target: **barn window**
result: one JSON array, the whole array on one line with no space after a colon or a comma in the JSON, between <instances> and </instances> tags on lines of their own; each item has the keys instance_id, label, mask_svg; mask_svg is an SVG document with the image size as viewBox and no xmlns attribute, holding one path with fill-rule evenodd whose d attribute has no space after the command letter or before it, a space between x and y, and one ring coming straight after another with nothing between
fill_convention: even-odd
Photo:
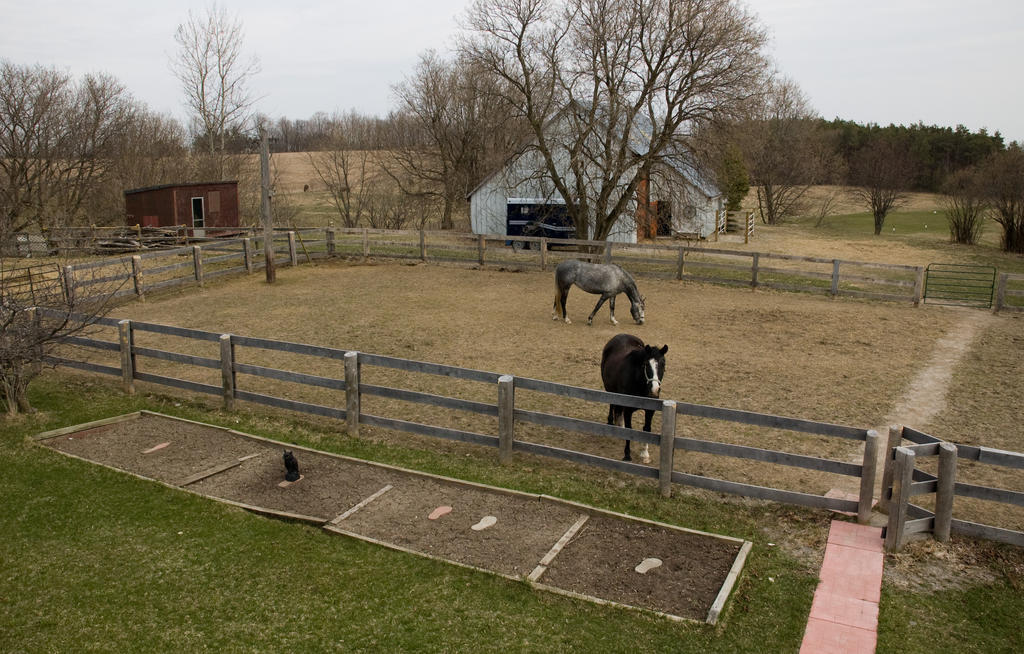
<instances>
[{"instance_id":1,"label":"barn window","mask_svg":"<svg viewBox=\"0 0 1024 654\"><path fill-rule=\"evenodd\" d=\"M197 228L201 228L205 227L204 201L202 197L195 197L191 198L192 210L193 227Z\"/></svg>"}]
</instances>

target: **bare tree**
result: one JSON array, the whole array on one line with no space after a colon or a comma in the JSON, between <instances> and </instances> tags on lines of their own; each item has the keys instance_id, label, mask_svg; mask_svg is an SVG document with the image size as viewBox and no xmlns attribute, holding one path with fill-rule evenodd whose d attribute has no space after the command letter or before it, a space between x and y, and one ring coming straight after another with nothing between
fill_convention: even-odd
<instances>
[{"instance_id":1,"label":"bare tree","mask_svg":"<svg viewBox=\"0 0 1024 654\"><path fill-rule=\"evenodd\" d=\"M629 206L641 181L649 178L653 168L703 125L736 116L757 90L757 83L766 67L762 52L766 37L753 15L734 0L477 0L468 11L467 22L471 32L460 45L465 56L502 81L502 106L527 125L532 139L523 152L538 162L538 172L565 202L569 215L595 239L605 239Z\"/></svg>"},{"instance_id":2,"label":"bare tree","mask_svg":"<svg viewBox=\"0 0 1024 654\"><path fill-rule=\"evenodd\" d=\"M0 401L9 416L33 410L27 395L28 385L43 371L48 356L68 337L86 330L109 309L108 300L121 282L98 280L90 288L90 297L79 297L74 288L68 288L60 265L52 264L23 267L13 266L10 261L0 258Z\"/></svg>"},{"instance_id":3,"label":"bare tree","mask_svg":"<svg viewBox=\"0 0 1024 654\"><path fill-rule=\"evenodd\" d=\"M246 123L254 100L248 88L249 80L260 70L256 57L244 58L242 51L244 38L241 21L228 14L226 8L214 2L203 15L197 15L190 10L186 21L178 26L174 38L179 47L177 54L171 61L171 69L181 83L186 105L192 114L194 136L204 139L210 155L220 154L222 159L226 149L226 140L231 129L241 129Z\"/></svg>"},{"instance_id":4,"label":"bare tree","mask_svg":"<svg viewBox=\"0 0 1024 654\"><path fill-rule=\"evenodd\" d=\"M84 222L97 223L119 220L123 215L123 197L118 182L125 168L123 154L137 147L149 115L114 78L104 75L90 75L77 82L64 72L38 67L21 67L5 61L0 64L0 237L32 226L40 228Z\"/></svg>"},{"instance_id":5,"label":"bare tree","mask_svg":"<svg viewBox=\"0 0 1024 654\"><path fill-rule=\"evenodd\" d=\"M812 186L824 183L836 175L840 165L823 126L796 83L786 78L775 78L769 84L762 103L751 103L753 115L740 126L739 131L752 183L756 188L759 212L765 224L778 224L802 210L806 194Z\"/></svg>"},{"instance_id":6,"label":"bare tree","mask_svg":"<svg viewBox=\"0 0 1024 654\"><path fill-rule=\"evenodd\" d=\"M1013 143L1005 150L991 156L982 166L982 173L985 184L986 195L993 210L993 218L1002 228L1001 246L1005 251L1024 254L1024 151L1019 144Z\"/></svg>"},{"instance_id":7,"label":"bare tree","mask_svg":"<svg viewBox=\"0 0 1024 654\"><path fill-rule=\"evenodd\" d=\"M441 201L441 229L451 229L456 208L464 206L467 193L509 150L519 137L505 111L493 100L494 92L490 87L496 82L469 59L446 61L432 50L421 56L414 73L394 88L401 112L411 120L421 138L421 142L393 148L386 169L407 195Z\"/></svg>"},{"instance_id":8,"label":"bare tree","mask_svg":"<svg viewBox=\"0 0 1024 654\"><path fill-rule=\"evenodd\" d=\"M982 181L976 169L963 169L951 174L947 179L945 185L945 200L947 221L949 225L951 242L969 245L975 244L980 236L987 207Z\"/></svg>"},{"instance_id":9,"label":"bare tree","mask_svg":"<svg viewBox=\"0 0 1024 654\"><path fill-rule=\"evenodd\" d=\"M905 144L891 138L880 136L874 139L853 156L850 169L850 181L855 187L852 192L855 198L867 206L873 215L874 227L874 235L880 235L886 216L906 202L910 187L915 177L916 166L914 160Z\"/></svg>"},{"instance_id":10,"label":"bare tree","mask_svg":"<svg viewBox=\"0 0 1024 654\"><path fill-rule=\"evenodd\" d=\"M367 206L367 199L378 173L373 153L367 150L353 148L347 132L339 125L335 125L328 140L328 149L318 152L311 152L306 155L317 176L325 186L331 203L338 213L342 225L346 227L355 227L360 224Z\"/></svg>"}]
</instances>

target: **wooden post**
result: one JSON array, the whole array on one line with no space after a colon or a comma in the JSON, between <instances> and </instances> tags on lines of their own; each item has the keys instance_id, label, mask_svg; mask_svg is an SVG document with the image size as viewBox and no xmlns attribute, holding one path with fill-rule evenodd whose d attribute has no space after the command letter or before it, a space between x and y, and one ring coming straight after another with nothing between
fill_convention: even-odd
<instances>
[{"instance_id":1,"label":"wooden post","mask_svg":"<svg viewBox=\"0 0 1024 654\"><path fill-rule=\"evenodd\" d=\"M916 269L915 281L913 293L913 306L919 306L923 298L925 271L923 267L918 266Z\"/></svg>"},{"instance_id":2,"label":"wooden post","mask_svg":"<svg viewBox=\"0 0 1024 654\"><path fill-rule=\"evenodd\" d=\"M546 263L547 241L547 237L540 237L540 262L541 272L546 271Z\"/></svg>"},{"instance_id":3,"label":"wooden post","mask_svg":"<svg viewBox=\"0 0 1024 654\"><path fill-rule=\"evenodd\" d=\"M248 237L243 239L243 255L244 263L247 273L250 274L253 272L253 254L252 239Z\"/></svg>"},{"instance_id":4,"label":"wooden post","mask_svg":"<svg viewBox=\"0 0 1024 654\"><path fill-rule=\"evenodd\" d=\"M118 322L119 339L120 347L120 357L122 377L122 387L124 392L129 395L135 395L134 376L136 359L134 353L132 328L130 320L125 319Z\"/></svg>"},{"instance_id":5,"label":"wooden post","mask_svg":"<svg viewBox=\"0 0 1024 654\"><path fill-rule=\"evenodd\" d=\"M363 227L362 242L362 255L364 259L369 258L369 248L368 229Z\"/></svg>"},{"instance_id":6,"label":"wooden post","mask_svg":"<svg viewBox=\"0 0 1024 654\"><path fill-rule=\"evenodd\" d=\"M838 296L840 275L840 259L833 259L833 268L830 293L833 297Z\"/></svg>"},{"instance_id":7,"label":"wooden post","mask_svg":"<svg viewBox=\"0 0 1024 654\"><path fill-rule=\"evenodd\" d=\"M425 229L419 229L419 241L420 259L424 262L428 261L427 260L425 234Z\"/></svg>"},{"instance_id":8,"label":"wooden post","mask_svg":"<svg viewBox=\"0 0 1024 654\"><path fill-rule=\"evenodd\" d=\"M752 233L754 224L753 217L753 212L748 212L745 222L744 227L744 243L748 244Z\"/></svg>"},{"instance_id":9,"label":"wooden post","mask_svg":"<svg viewBox=\"0 0 1024 654\"><path fill-rule=\"evenodd\" d=\"M351 351L345 353L344 358L346 390L346 423L349 436L357 437L359 430L360 395L359 385L360 381L360 365L358 359L358 352Z\"/></svg>"},{"instance_id":10,"label":"wooden post","mask_svg":"<svg viewBox=\"0 0 1024 654\"><path fill-rule=\"evenodd\" d=\"M759 253L754 251L752 258L752 271L751 286L755 288L758 286L759 258Z\"/></svg>"},{"instance_id":11,"label":"wooden post","mask_svg":"<svg viewBox=\"0 0 1024 654\"><path fill-rule=\"evenodd\" d=\"M192 248L195 280L201 288L204 283L204 276L201 247L197 245L193 245Z\"/></svg>"},{"instance_id":12,"label":"wooden post","mask_svg":"<svg viewBox=\"0 0 1024 654\"><path fill-rule=\"evenodd\" d=\"M879 436L875 430L868 430L866 434L860 488L857 519L860 524L869 524L872 507L877 467L877 455Z\"/></svg>"},{"instance_id":13,"label":"wooden post","mask_svg":"<svg viewBox=\"0 0 1024 654\"><path fill-rule=\"evenodd\" d=\"M612 263L612 245L611 241L605 241L604 260L605 263Z\"/></svg>"},{"instance_id":14,"label":"wooden post","mask_svg":"<svg viewBox=\"0 0 1024 654\"><path fill-rule=\"evenodd\" d=\"M272 283L276 282L276 271L273 238L273 223L271 211L271 187L269 165L269 149L267 133L261 125L260 132L261 142L260 153L261 175L261 213L264 237L264 251L266 283Z\"/></svg>"},{"instance_id":15,"label":"wooden post","mask_svg":"<svg viewBox=\"0 0 1024 654\"><path fill-rule=\"evenodd\" d=\"M937 489L935 507L934 538L940 542L947 542L950 536L957 465L957 449L955 444L944 442L939 444L939 460Z\"/></svg>"},{"instance_id":16,"label":"wooden post","mask_svg":"<svg viewBox=\"0 0 1024 654\"><path fill-rule=\"evenodd\" d=\"M236 384L236 374L234 368L234 346L230 334L222 334L219 338L223 393L224 409L228 411L234 411Z\"/></svg>"},{"instance_id":17,"label":"wooden post","mask_svg":"<svg viewBox=\"0 0 1024 654\"><path fill-rule=\"evenodd\" d=\"M1003 307L1005 303L1005 299L1008 282L1008 273L1003 273L999 275L996 293L995 305L993 310L998 313Z\"/></svg>"},{"instance_id":18,"label":"wooden post","mask_svg":"<svg viewBox=\"0 0 1024 654\"><path fill-rule=\"evenodd\" d=\"M142 275L142 271L141 256L137 255L133 255L131 258L132 270L132 276L135 292L138 297L142 298L144 294L144 287Z\"/></svg>"},{"instance_id":19,"label":"wooden post","mask_svg":"<svg viewBox=\"0 0 1024 654\"><path fill-rule=\"evenodd\" d=\"M681 246L678 251L677 272L677 280L682 280L684 272L684 255L685 251Z\"/></svg>"},{"instance_id":20,"label":"wooden post","mask_svg":"<svg viewBox=\"0 0 1024 654\"><path fill-rule=\"evenodd\" d=\"M485 264L485 247L486 249L485 239L483 234L478 234L477 251L478 249L478 263L482 268Z\"/></svg>"},{"instance_id":21,"label":"wooden post","mask_svg":"<svg viewBox=\"0 0 1024 654\"><path fill-rule=\"evenodd\" d=\"M884 513L888 513L890 500L889 489L893 482L894 452L895 448L900 447L902 443L902 435L903 427L900 425L891 425L888 430L888 438L885 452L881 490L879 501L879 510Z\"/></svg>"},{"instance_id":22,"label":"wooden post","mask_svg":"<svg viewBox=\"0 0 1024 654\"><path fill-rule=\"evenodd\" d=\"M498 380L498 421L499 443L499 463L508 463L512 454L514 443L514 378L509 375L501 375Z\"/></svg>"},{"instance_id":23,"label":"wooden post","mask_svg":"<svg viewBox=\"0 0 1024 654\"><path fill-rule=\"evenodd\" d=\"M295 268L298 264L296 241L296 232L291 230L287 232L287 236L289 253L289 261L291 266Z\"/></svg>"},{"instance_id":24,"label":"wooden post","mask_svg":"<svg viewBox=\"0 0 1024 654\"><path fill-rule=\"evenodd\" d=\"M69 306L73 306L75 302L75 285L76 287L74 268L70 264L63 267L64 275L64 293L66 302Z\"/></svg>"},{"instance_id":25,"label":"wooden post","mask_svg":"<svg viewBox=\"0 0 1024 654\"><path fill-rule=\"evenodd\" d=\"M336 236L336 231L332 228L328 228L326 231L326 242L327 256L331 257L335 256L336 248L335 240Z\"/></svg>"},{"instance_id":26,"label":"wooden post","mask_svg":"<svg viewBox=\"0 0 1024 654\"><path fill-rule=\"evenodd\" d=\"M672 400L667 400L662 402L661 432L659 446L659 490L662 497L667 498L671 497L672 481L672 475L674 468L674 445L676 422L676 402Z\"/></svg>"},{"instance_id":27,"label":"wooden post","mask_svg":"<svg viewBox=\"0 0 1024 654\"><path fill-rule=\"evenodd\" d=\"M914 452L908 448L898 447L895 452L893 490L890 506L888 526L886 530L885 545L886 551L892 552L896 551L902 546L905 535L905 530L913 471L915 466L916 456Z\"/></svg>"}]
</instances>

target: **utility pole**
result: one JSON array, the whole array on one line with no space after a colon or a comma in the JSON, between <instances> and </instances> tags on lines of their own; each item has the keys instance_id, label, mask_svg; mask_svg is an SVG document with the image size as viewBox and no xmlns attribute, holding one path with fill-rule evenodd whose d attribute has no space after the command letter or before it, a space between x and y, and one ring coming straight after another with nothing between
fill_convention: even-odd
<instances>
[{"instance_id":1,"label":"utility pole","mask_svg":"<svg viewBox=\"0 0 1024 654\"><path fill-rule=\"evenodd\" d=\"M269 162L269 152L267 131L261 123L259 127L261 144L260 145L261 189L261 213L264 230L264 250L266 279L267 283L274 283L276 279L273 238L273 229L271 213L271 196Z\"/></svg>"}]
</instances>

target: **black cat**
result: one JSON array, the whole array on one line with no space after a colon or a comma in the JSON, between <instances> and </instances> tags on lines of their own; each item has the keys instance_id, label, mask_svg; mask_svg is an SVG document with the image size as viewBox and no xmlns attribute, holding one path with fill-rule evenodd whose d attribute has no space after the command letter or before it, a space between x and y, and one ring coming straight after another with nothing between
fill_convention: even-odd
<instances>
[{"instance_id":1,"label":"black cat","mask_svg":"<svg viewBox=\"0 0 1024 654\"><path fill-rule=\"evenodd\" d=\"M293 482L298 480L300 476L297 460L291 451L284 451L283 457L286 470L286 475L285 477L286 481Z\"/></svg>"}]
</instances>

